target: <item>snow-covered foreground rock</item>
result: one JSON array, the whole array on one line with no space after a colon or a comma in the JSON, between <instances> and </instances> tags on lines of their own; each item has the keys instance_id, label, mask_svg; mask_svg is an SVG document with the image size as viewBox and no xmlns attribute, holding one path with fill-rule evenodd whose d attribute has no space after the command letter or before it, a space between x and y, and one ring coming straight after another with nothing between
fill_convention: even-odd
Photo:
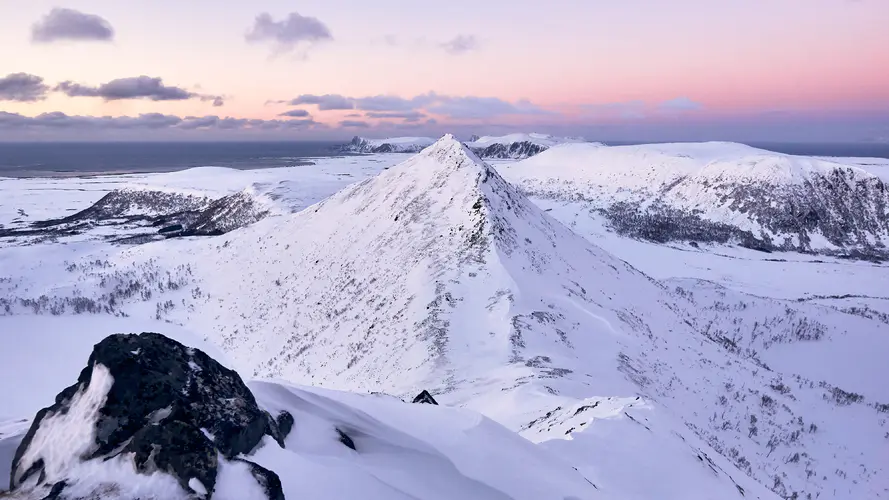
<instances>
[{"instance_id":1,"label":"snow-covered foreground rock","mask_svg":"<svg viewBox=\"0 0 889 500\"><path fill-rule=\"evenodd\" d=\"M879 315L816 304L752 296L697 281L656 281L563 225L528 199L455 139L446 137L413 158L296 213L281 213L218 237L169 240L127 249L91 249L71 244L66 262L45 247L7 248L0 257L26 269L0 282L0 320L28 320L23 314L95 312L129 321L153 319L182 325L218 347L242 374L357 392L382 392L409 398L428 388L440 403L480 412L578 469L603 498L771 498L782 497L879 498L886 496L886 388L877 382L887 375L876 353L887 351L887 325ZM387 397L344 396L350 405L388 401ZM650 254L640 254L637 261L655 270ZM821 367L835 359L853 369ZM262 406L265 396L251 384Z\"/></svg>"},{"instance_id":2,"label":"snow-covered foreground rock","mask_svg":"<svg viewBox=\"0 0 889 500\"><path fill-rule=\"evenodd\" d=\"M884 255L889 237L889 191L880 172L873 173L852 162L786 155L730 143L696 143L604 147L585 144L571 144L560 146L528 160L502 168L503 175L530 196L582 203L590 210L601 211L618 233L659 242L680 241L731 243L767 250L787 250Z\"/></svg>"},{"instance_id":3,"label":"snow-covered foreground rock","mask_svg":"<svg viewBox=\"0 0 889 500\"><path fill-rule=\"evenodd\" d=\"M560 499L603 498L579 472L546 451L474 412L423 404L411 404L389 397L352 395L269 382L253 382L248 389L237 375L201 352L157 334L112 335L96 345L78 381L58 395L55 404L39 412L26 433L23 421L0 425L0 465L10 471L11 492L3 498L106 499L155 499L202 498L224 499L345 498L390 499Z\"/></svg>"}]
</instances>

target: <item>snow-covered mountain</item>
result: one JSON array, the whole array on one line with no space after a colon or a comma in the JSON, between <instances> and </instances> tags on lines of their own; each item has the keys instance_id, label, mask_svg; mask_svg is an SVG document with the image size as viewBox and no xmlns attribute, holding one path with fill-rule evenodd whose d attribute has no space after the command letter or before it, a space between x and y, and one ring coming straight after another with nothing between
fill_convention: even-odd
<instances>
[{"instance_id":1,"label":"snow-covered mountain","mask_svg":"<svg viewBox=\"0 0 889 500\"><path fill-rule=\"evenodd\" d=\"M479 158L502 159L519 159L528 158L559 144L587 142L582 138L560 137L538 133L516 133L503 136L472 136L466 144ZM355 136L350 143L338 147L338 151L358 153L418 153L436 141L428 137L400 137L380 139L371 139Z\"/></svg>"},{"instance_id":2,"label":"snow-covered mountain","mask_svg":"<svg viewBox=\"0 0 889 500\"><path fill-rule=\"evenodd\" d=\"M889 236L889 192L884 178L859 166L829 160L780 154L732 143L699 143L695 144L665 144L607 147L584 144L566 144L522 162L504 167L502 173L527 194L535 197L583 203L587 209L601 211L619 233L660 242L677 240L727 243L732 242L766 250L788 250L845 253L856 251L863 255L885 255Z\"/></svg>"},{"instance_id":3,"label":"snow-covered mountain","mask_svg":"<svg viewBox=\"0 0 889 500\"><path fill-rule=\"evenodd\" d=\"M581 143L586 142L584 138L564 137L558 137L546 134L536 133L518 133L502 136L473 136L466 144L479 158L502 159L521 159L530 157L557 145L568 143Z\"/></svg>"},{"instance_id":4,"label":"snow-covered mountain","mask_svg":"<svg viewBox=\"0 0 889 500\"><path fill-rule=\"evenodd\" d=\"M0 315L82 310L162 320L187 326L223 349L242 373L340 389L410 396L429 388L440 402L474 409L567 459L607 498L776 498L763 485L783 497L877 498L885 494L884 413L889 396L881 381L878 354L889 348L885 324L878 318L827 307L734 294L723 300L703 283L660 283L589 242L549 216L454 138L448 135L418 155L298 213L276 215L215 239L164 241L113 253L105 260L84 259L57 271L63 278L0 281ZM829 354L842 352L844 370L818 370Z\"/></svg>"},{"instance_id":5,"label":"snow-covered mountain","mask_svg":"<svg viewBox=\"0 0 889 500\"><path fill-rule=\"evenodd\" d=\"M371 139L355 136L348 144L338 147L338 150L342 152L361 153L416 153L435 142L435 139L427 137L399 137L380 139Z\"/></svg>"}]
</instances>

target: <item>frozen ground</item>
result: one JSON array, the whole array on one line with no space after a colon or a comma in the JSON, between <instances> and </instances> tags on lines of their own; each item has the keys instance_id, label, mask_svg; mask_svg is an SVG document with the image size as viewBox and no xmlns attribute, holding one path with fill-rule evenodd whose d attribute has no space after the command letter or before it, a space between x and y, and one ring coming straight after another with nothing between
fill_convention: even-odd
<instances>
[{"instance_id":1,"label":"frozen ground","mask_svg":"<svg viewBox=\"0 0 889 500\"><path fill-rule=\"evenodd\" d=\"M557 478L564 498L743 498L776 498L762 484L786 497L794 492L832 498L883 498L887 493L884 403L889 402L881 353L889 352L889 268L884 264L783 252L764 253L729 245L655 244L617 236L585 204L550 198L532 200L542 211L458 149L447 149L389 170L410 156L401 154L321 159L313 166L265 170L194 169L180 173L63 179L0 179L0 224L15 227L85 209L109 191L123 187L172 191L215 198L249 189L268 197L279 209L263 221L222 236L184 238L134 246L111 245L90 233L32 244L0 238L0 296L11 308L0 308L0 331L16 348L0 352L0 388L8 402L0 411L11 430L75 378L92 343L115 331L156 330L213 351L247 376L286 378L286 384L253 384L264 404L303 408L302 419L321 425L341 418L359 427L373 416L371 456L338 456L301 435L296 455L285 457L270 447L267 462L308 471L304 480L286 484L287 494L335 498L356 493L330 477L347 477L382 499L397 494L436 499L391 474L452 477L453 494L473 498L476 478L498 492L476 498L538 498L546 482L522 482L499 466L486 478L468 477L483 449L499 447L484 463L565 462L546 474ZM297 387L292 383L405 396L429 387L444 404L465 407L427 417L397 401ZM481 413L536 444L516 444L511 433L480 417ZM444 450L434 433L441 432L464 445ZM571 472L571 465L596 487L591 495ZM441 456L458 469L453 477L443 472ZM98 314L69 315L77 308L98 307ZM379 177L330 196L349 185L381 173ZM495 167L506 172L512 163L498 160Z\"/></svg>"}]
</instances>

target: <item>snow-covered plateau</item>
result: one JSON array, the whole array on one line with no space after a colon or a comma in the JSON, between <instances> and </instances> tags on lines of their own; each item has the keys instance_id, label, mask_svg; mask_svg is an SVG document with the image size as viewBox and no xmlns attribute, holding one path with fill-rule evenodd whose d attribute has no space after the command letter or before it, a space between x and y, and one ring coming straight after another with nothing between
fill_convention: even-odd
<instances>
[{"instance_id":1,"label":"snow-covered plateau","mask_svg":"<svg viewBox=\"0 0 889 500\"><path fill-rule=\"evenodd\" d=\"M0 471L9 472L8 498L106 498L631 499L889 499L889 267L880 261L888 235L885 161L796 157L725 143L618 146L558 140L531 158L488 165L474 151L482 138L466 145L447 135L412 156L390 153L318 159L306 166L247 171L203 167L175 173L66 178L0 179L0 443ZM148 399L133 396L145 378L159 377Z\"/></svg>"}]
</instances>

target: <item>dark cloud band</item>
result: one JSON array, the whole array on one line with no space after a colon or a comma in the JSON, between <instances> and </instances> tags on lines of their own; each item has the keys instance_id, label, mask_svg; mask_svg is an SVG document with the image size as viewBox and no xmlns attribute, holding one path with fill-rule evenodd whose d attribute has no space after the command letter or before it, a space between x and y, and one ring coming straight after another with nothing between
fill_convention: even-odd
<instances>
[{"instance_id":1,"label":"dark cloud band","mask_svg":"<svg viewBox=\"0 0 889 500\"><path fill-rule=\"evenodd\" d=\"M41 77L25 73L14 73L0 79L0 101L32 102L44 99L49 88Z\"/></svg>"},{"instance_id":2,"label":"dark cloud band","mask_svg":"<svg viewBox=\"0 0 889 500\"><path fill-rule=\"evenodd\" d=\"M507 115L536 115L552 113L526 100L511 102L494 97L450 96L430 92L410 98L388 95L383 95L360 97L348 97L337 94L314 95L310 94L302 95L289 101L274 101L294 105L317 105L319 110L349 110L354 109L365 111L368 118L398 118L408 121L417 121L425 117L424 112L460 119L488 118Z\"/></svg>"},{"instance_id":3,"label":"dark cloud band","mask_svg":"<svg viewBox=\"0 0 889 500\"><path fill-rule=\"evenodd\" d=\"M205 101L212 101L214 106L221 106L224 102L223 97L201 94L189 91L180 87L164 85L162 78L143 76L116 79L97 86L84 85L69 81L62 82L53 89L72 97L98 97L107 101L133 99L146 99L154 101L171 101L176 100L199 99Z\"/></svg>"},{"instance_id":4,"label":"dark cloud band","mask_svg":"<svg viewBox=\"0 0 889 500\"><path fill-rule=\"evenodd\" d=\"M107 116L99 117L70 115L60 112L45 113L32 117L0 111L0 129L12 129L19 130L30 129L41 130L52 129L107 130L120 129L124 130L137 129L226 130L241 130L258 129L265 130L323 128L324 126L311 119L297 120L265 120L222 117L211 115L199 117L193 116L182 117L157 113L146 113L133 117L123 116L115 117Z\"/></svg>"}]
</instances>

